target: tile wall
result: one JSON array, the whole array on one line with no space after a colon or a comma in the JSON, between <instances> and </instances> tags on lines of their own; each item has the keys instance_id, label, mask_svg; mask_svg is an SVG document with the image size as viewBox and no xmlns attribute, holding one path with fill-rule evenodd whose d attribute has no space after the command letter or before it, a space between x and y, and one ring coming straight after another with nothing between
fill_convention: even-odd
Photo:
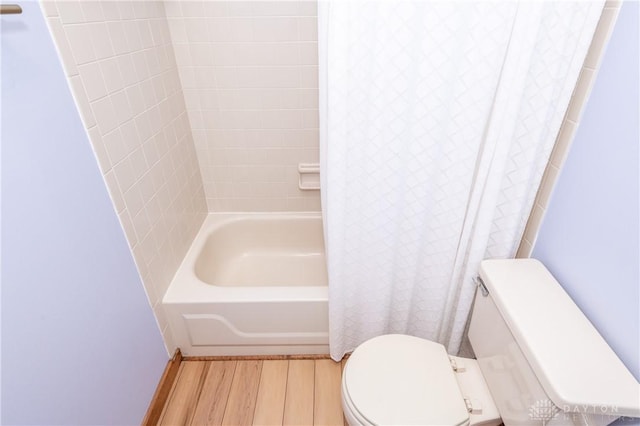
<instances>
[{"instance_id":1,"label":"tile wall","mask_svg":"<svg viewBox=\"0 0 640 426\"><path fill-rule=\"evenodd\" d=\"M42 2L43 9L56 44L80 113L89 136L100 167L133 254L168 350L172 351L174 346L161 304L161 299L186 251L205 217L207 210L199 168L163 4L157 1L68 1Z\"/></svg>"},{"instance_id":2,"label":"tile wall","mask_svg":"<svg viewBox=\"0 0 640 426\"><path fill-rule=\"evenodd\" d=\"M608 41L611 35L621 4L621 0L610 0L606 2L592 41L562 124L553 150L546 168L522 239L516 255L517 258L526 258L530 256L553 190L563 164L567 156L577 128L579 124L582 113L595 79L598 67Z\"/></svg>"},{"instance_id":3,"label":"tile wall","mask_svg":"<svg viewBox=\"0 0 640 426\"><path fill-rule=\"evenodd\" d=\"M317 43L317 3L312 1L165 1L165 7L204 185L209 211L320 211L320 191L303 191L298 188L298 163L317 163L319 154L318 139L318 66Z\"/></svg>"}]
</instances>

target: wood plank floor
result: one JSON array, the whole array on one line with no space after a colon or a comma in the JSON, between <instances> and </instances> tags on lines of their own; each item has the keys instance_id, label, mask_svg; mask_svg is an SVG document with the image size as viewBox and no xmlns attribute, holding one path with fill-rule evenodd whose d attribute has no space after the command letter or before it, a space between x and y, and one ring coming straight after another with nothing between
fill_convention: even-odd
<instances>
[{"instance_id":1,"label":"wood plank floor","mask_svg":"<svg viewBox=\"0 0 640 426\"><path fill-rule=\"evenodd\" d=\"M329 359L299 359L293 360L273 360L183 361L160 419L159 425L346 425L341 408L340 387L343 363L337 363Z\"/></svg>"}]
</instances>

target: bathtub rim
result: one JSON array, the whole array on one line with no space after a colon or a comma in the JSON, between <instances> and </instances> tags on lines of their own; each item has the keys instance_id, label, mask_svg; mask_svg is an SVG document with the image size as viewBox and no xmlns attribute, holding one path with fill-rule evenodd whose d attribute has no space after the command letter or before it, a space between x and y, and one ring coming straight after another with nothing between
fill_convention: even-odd
<instances>
[{"instance_id":1,"label":"bathtub rim","mask_svg":"<svg viewBox=\"0 0 640 426\"><path fill-rule=\"evenodd\" d=\"M218 302L253 302L260 303L272 301L328 301L328 286L220 286L204 282L198 278L195 272L195 263L209 236L219 228L231 223L249 219L274 219L309 218L322 220L321 212L245 212L223 213L208 213L163 296L162 303L167 305L180 304L192 304Z\"/></svg>"}]
</instances>

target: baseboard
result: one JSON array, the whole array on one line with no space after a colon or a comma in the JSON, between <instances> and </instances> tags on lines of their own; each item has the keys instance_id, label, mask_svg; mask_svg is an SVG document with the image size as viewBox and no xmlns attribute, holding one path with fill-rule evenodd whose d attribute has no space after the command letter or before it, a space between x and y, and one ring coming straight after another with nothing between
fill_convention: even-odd
<instances>
[{"instance_id":1,"label":"baseboard","mask_svg":"<svg viewBox=\"0 0 640 426\"><path fill-rule=\"evenodd\" d=\"M168 362L154 394L142 423L143 426L154 426L158 424L164 407L166 404L173 385L176 379L179 369L180 364L183 359L180 349L177 349L173 356Z\"/></svg>"},{"instance_id":2,"label":"baseboard","mask_svg":"<svg viewBox=\"0 0 640 426\"><path fill-rule=\"evenodd\" d=\"M288 355L244 355L246 356L238 355L202 356L187 356L183 357L183 361L220 361L243 360L307 360L330 359L330 355L326 354L292 354Z\"/></svg>"}]
</instances>

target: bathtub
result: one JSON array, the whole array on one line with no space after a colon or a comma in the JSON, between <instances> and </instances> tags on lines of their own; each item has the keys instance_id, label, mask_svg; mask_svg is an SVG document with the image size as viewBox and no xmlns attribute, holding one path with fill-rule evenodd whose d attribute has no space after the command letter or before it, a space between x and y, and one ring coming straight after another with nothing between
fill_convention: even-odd
<instances>
[{"instance_id":1,"label":"bathtub","mask_svg":"<svg viewBox=\"0 0 640 426\"><path fill-rule=\"evenodd\" d=\"M328 290L321 217L319 213L261 214L210 214L205 220L163 298L163 304L176 343L185 356L307 354L328 354Z\"/></svg>"}]
</instances>

